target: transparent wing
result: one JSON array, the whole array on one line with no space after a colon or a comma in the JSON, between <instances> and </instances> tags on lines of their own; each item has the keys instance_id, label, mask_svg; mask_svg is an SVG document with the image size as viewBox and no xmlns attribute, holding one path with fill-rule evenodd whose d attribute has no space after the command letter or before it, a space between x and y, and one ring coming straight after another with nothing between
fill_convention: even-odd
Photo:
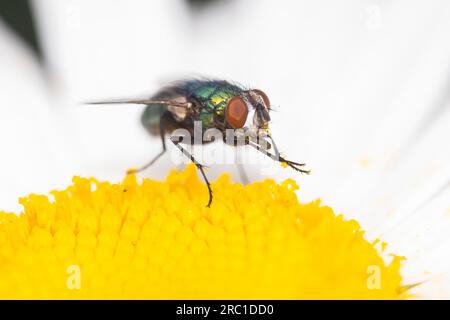
<instances>
[{"instance_id":1,"label":"transparent wing","mask_svg":"<svg viewBox=\"0 0 450 320\"><path fill-rule=\"evenodd\" d=\"M131 104L152 105L169 105L177 107L183 107L188 108L190 104L187 102L181 102L173 100L157 99L116 99L118 100L114 100L96 101L84 102L84 104L89 105L95 105L118 104Z\"/></svg>"}]
</instances>

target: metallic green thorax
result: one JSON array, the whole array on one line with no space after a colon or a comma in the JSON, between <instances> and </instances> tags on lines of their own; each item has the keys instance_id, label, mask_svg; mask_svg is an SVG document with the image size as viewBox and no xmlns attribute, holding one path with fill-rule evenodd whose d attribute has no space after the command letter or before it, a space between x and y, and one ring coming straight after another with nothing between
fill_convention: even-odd
<instances>
[{"instance_id":1,"label":"metallic green thorax","mask_svg":"<svg viewBox=\"0 0 450 320\"><path fill-rule=\"evenodd\" d=\"M193 110L189 111L186 116L188 121L201 121L203 130L211 128L220 128L224 129L226 127L225 114L225 110L229 100L235 96L241 95L244 89L237 85L232 84L226 81L216 80L189 80L178 82L161 90L151 98L155 100L174 101L179 101L189 102L192 106ZM168 105L158 104L152 104L147 106L141 118L142 124L153 134L159 134L159 127L161 115L169 110ZM185 122L182 120L178 119L177 121Z\"/></svg>"},{"instance_id":2,"label":"metallic green thorax","mask_svg":"<svg viewBox=\"0 0 450 320\"><path fill-rule=\"evenodd\" d=\"M237 86L224 81L197 81L189 81L185 83L185 89L188 97L198 101L201 105L201 109L199 115L199 120L202 121L203 128L209 128L214 127L218 124L225 125L225 109L229 100L233 97L242 94L243 89Z\"/></svg>"},{"instance_id":3,"label":"metallic green thorax","mask_svg":"<svg viewBox=\"0 0 450 320\"><path fill-rule=\"evenodd\" d=\"M236 136L229 136L227 129L245 128L244 134L257 134L259 139L246 139L242 141L247 145L254 148L273 160L280 162L302 173L310 173L302 168L304 164L291 161L281 157L268 129L270 105L268 98L261 90L253 89L246 89L226 81L214 80L186 80L177 82L161 89L150 98L107 101L101 101L93 104L107 104L114 103L139 104L147 106L141 117L141 122L149 133L161 136L162 150L147 164L135 170L129 171L134 173L144 170L150 166L166 152L166 135L170 135L169 140L185 156L193 162L201 173L208 189L209 197L207 208L211 205L213 197L212 188L203 169L203 165L195 159L194 155L181 145L185 144L208 143L216 140L215 132L210 135L205 135L205 131L211 128L219 130L224 133L223 142L238 147ZM197 122L201 122L203 131L199 139Z\"/></svg>"}]
</instances>

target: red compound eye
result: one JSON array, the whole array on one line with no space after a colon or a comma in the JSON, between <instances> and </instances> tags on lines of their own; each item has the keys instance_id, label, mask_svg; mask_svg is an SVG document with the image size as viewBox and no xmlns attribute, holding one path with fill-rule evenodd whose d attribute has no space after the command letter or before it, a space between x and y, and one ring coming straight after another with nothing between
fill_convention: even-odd
<instances>
[{"instance_id":1,"label":"red compound eye","mask_svg":"<svg viewBox=\"0 0 450 320\"><path fill-rule=\"evenodd\" d=\"M270 109L270 101L267 95L262 91L258 89L254 89L253 92L254 92L262 97L262 99L263 99L266 106L266 107Z\"/></svg>"},{"instance_id":2,"label":"red compound eye","mask_svg":"<svg viewBox=\"0 0 450 320\"><path fill-rule=\"evenodd\" d=\"M226 111L226 119L229 124L235 129L242 128L246 121L248 114L248 109L246 104L244 100L240 97L237 96L230 99L227 106Z\"/></svg>"}]
</instances>

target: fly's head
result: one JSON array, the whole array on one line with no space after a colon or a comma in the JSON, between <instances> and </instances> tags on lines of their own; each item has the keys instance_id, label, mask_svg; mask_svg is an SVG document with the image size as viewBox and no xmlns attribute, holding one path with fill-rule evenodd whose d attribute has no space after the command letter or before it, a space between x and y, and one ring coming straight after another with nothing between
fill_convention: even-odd
<instances>
[{"instance_id":1,"label":"fly's head","mask_svg":"<svg viewBox=\"0 0 450 320\"><path fill-rule=\"evenodd\" d=\"M267 135L269 127L269 123L271 119L269 114L270 108L270 102L266 94L262 91L257 89L245 91L240 95L232 98L228 102L225 113L226 120L231 127L235 129L243 129L246 135L256 136Z\"/></svg>"}]
</instances>

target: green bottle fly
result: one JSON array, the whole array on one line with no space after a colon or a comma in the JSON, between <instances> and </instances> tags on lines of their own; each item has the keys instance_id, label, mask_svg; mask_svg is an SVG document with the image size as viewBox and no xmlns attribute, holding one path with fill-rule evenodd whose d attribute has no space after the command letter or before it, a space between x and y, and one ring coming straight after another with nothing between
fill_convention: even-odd
<instances>
[{"instance_id":1,"label":"green bottle fly","mask_svg":"<svg viewBox=\"0 0 450 320\"><path fill-rule=\"evenodd\" d=\"M209 129L215 129L221 132L225 143L238 146L237 135L232 136L232 141L226 141L230 137L226 131L243 132L239 137L245 145L251 146L274 160L285 164L302 173L310 173L302 168L304 164L291 161L281 156L269 131L270 113L271 108L269 99L265 93L258 89L247 89L242 86L222 80L203 80L194 79L178 81L161 89L149 99L138 99L95 102L91 104L127 103L132 104L142 104L146 106L140 121L150 134L160 136L162 143L162 151L146 165L132 172L142 171L154 163L166 150L165 137L169 134L169 140L186 156L195 164L200 171L208 188L209 194L208 208L212 202L212 190L202 166L181 144L186 143L192 144L197 142L206 143L211 141L204 138L195 139L196 136L204 137L205 132ZM190 140L183 136L171 134L177 129L185 129L189 134ZM260 138L255 142L254 136Z\"/></svg>"}]
</instances>

